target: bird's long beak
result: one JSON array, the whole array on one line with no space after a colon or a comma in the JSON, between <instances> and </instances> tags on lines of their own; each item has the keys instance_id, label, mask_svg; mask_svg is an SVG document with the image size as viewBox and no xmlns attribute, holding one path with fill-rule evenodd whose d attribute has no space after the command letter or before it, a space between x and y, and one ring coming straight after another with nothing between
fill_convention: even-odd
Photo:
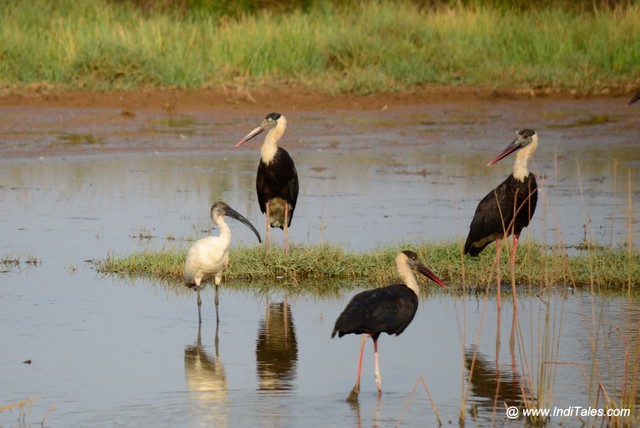
<instances>
[{"instance_id":1,"label":"bird's long beak","mask_svg":"<svg viewBox=\"0 0 640 428\"><path fill-rule=\"evenodd\" d=\"M258 232L255 227L251 224L249 220L233 209L229 207L226 207L225 211L225 215L229 217L239 221L244 224L253 231L256 236L257 236L259 243L262 243L261 238Z\"/></svg>"},{"instance_id":2,"label":"bird's long beak","mask_svg":"<svg viewBox=\"0 0 640 428\"><path fill-rule=\"evenodd\" d=\"M440 286L444 288L448 288L447 287L442 280L437 277L432 271L427 268L424 264L420 263L417 268L419 272L426 276Z\"/></svg>"},{"instance_id":3,"label":"bird's long beak","mask_svg":"<svg viewBox=\"0 0 640 428\"><path fill-rule=\"evenodd\" d=\"M502 152L491 161L487 164L487 166L491 166L509 155L514 152L522 148L522 143L518 140L520 139L516 139L510 143Z\"/></svg>"},{"instance_id":4,"label":"bird's long beak","mask_svg":"<svg viewBox=\"0 0 640 428\"><path fill-rule=\"evenodd\" d=\"M630 106L639 100L640 100L640 92L638 92L628 103L629 107Z\"/></svg>"},{"instance_id":5,"label":"bird's long beak","mask_svg":"<svg viewBox=\"0 0 640 428\"><path fill-rule=\"evenodd\" d=\"M238 147L256 136L263 132L266 128L261 124L255 128L250 132L235 145L235 147Z\"/></svg>"}]
</instances>

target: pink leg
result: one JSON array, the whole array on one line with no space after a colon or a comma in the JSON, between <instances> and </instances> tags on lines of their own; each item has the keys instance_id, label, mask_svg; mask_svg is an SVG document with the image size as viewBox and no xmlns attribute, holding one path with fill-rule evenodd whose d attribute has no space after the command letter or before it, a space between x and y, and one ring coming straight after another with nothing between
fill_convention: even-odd
<instances>
[{"instance_id":1,"label":"pink leg","mask_svg":"<svg viewBox=\"0 0 640 428\"><path fill-rule=\"evenodd\" d=\"M265 235L266 235L265 243L266 253L268 253L269 249L270 231L271 225L270 227L269 207L269 201L267 201L266 204L266 231Z\"/></svg>"},{"instance_id":2,"label":"pink leg","mask_svg":"<svg viewBox=\"0 0 640 428\"><path fill-rule=\"evenodd\" d=\"M514 235L513 251L512 253L510 262L512 266L515 266L516 257L516 253L518 244L519 237L516 235Z\"/></svg>"},{"instance_id":3,"label":"pink leg","mask_svg":"<svg viewBox=\"0 0 640 428\"><path fill-rule=\"evenodd\" d=\"M378 353L377 340L374 340L374 370L377 388L378 388L378 397L380 397L382 393L381 388L381 376L379 370L378 357Z\"/></svg>"},{"instance_id":4,"label":"pink leg","mask_svg":"<svg viewBox=\"0 0 640 428\"><path fill-rule=\"evenodd\" d=\"M289 247L288 234L288 230L289 204L285 202L284 228L284 232L285 248L285 254L288 254Z\"/></svg>"},{"instance_id":5,"label":"pink leg","mask_svg":"<svg viewBox=\"0 0 640 428\"><path fill-rule=\"evenodd\" d=\"M352 390L347 398L347 402L357 402L360 388L360 380L362 365L363 357L363 353L366 340L369 335L363 334L361 341L360 352L358 366L357 376L356 383Z\"/></svg>"},{"instance_id":6,"label":"pink leg","mask_svg":"<svg viewBox=\"0 0 640 428\"><path fill-rule=\"evenodd\" d=\"M514 306L514 313L515 313L517 306L516 290L515 277L515 266L517 249L519 237L516 235L514 235L514 239L513 250L510 260L511 281L512 285L512 290Z\"/></svg>"},{"instance_id":7,"label":"pink leg","mask_svg":"<svg viewBox=\"0 0 640 428\"><path fill-rule=\"evenodd\" d=\"M355 387L359 390L360 386L360 381L361 373L363 358L363 353L366 340L368 336L366 334L362 336L361 341L360 351L359 358L357 376Z\"/></svg>"}]
</instances>

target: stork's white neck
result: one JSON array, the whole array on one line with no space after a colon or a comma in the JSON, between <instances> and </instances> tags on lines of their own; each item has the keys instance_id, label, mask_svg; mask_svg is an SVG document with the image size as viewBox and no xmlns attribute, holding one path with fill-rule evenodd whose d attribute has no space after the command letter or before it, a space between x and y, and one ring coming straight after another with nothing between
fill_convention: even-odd
<instances>
[{"instance_id":1,"label":"stork's white neck","mask_svg":"<svg viewBox=\"0 0 640 428\"><path fill-rule=\"evenodd\" d=\"M418 284L412 269L409 265L408 261L407 256L400 252L396 258L396 265L399 276L403 283L411 289L418 295L420 294Z\"/></svg>"},{"instance_id":2,"label":"stork's white neck","mask_svg":"<svg viewBox=\"0 0 640 428\"><path fill-rule=\"evenodd\" d=\"M522 182L523 182L529 174L528 166L528 162L531 157L536 150L538 145L537 135L532 136L532 142L526 147L522 149L516 154L516 158L514 162L513 173L514 178Z\"/></svg>"},{"instance_id":3,"label":"stork's white neck","mask_svg":"<svg viewBox=\"0 0 640 428\"><path fill-rule=\"evenodd\" d=\"M277 143L280 140L286 129L287 124L286 120L284 116L280 116L275 127L268 131L263 144L261 147L261 159L265 164L269 164L274 158L278 148Z\"/></svg>"}]
</instances>

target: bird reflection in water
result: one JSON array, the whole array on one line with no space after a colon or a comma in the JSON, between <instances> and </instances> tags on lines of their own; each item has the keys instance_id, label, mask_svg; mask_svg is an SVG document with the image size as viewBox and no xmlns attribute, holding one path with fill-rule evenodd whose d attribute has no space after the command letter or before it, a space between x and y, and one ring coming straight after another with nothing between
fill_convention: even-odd
<instances>
[{"instance_id":1,"label":"bird reflection in water","mask_svg":"<svg viewBox=\"0 0 640 428\"><path fill-rule=\"evenodd\" d=\"M525 401L522 398L523 389L518 374L515 369L503 371L480 352L474 352L474 348L468 348L465 352L465 366L468 372L472 372L468 376L471 392L474 396L470 400L476 410L486 410L493 414L495 412L497 414L504 413L505 403L509 406L516 406L521 407Z\"/></svg>"},{"instance_id":2,"label":"bird reflection in water","mask_svg":"<svg viewBox=\"0 0 640 428\"><path fill-rule=\"evenodd\" d=\"M218 328L216 324L214 344L215 344L215 357L209 354L202 345L201 329L199 325L196 343L186 347L184 353L185 375L187 387L190 392L189 397L197 405L199 421L205 423L209 426L223 427L227 425L228 407L228 386L226 374L220 359L219 348Z\"/></svg>"},{"instance_id":3,"label":"bird reflection in water","mask_svg":"<svg viewBox=\"0 0 640 428\"><path fill-rule=\"evenodd\" d=\"M293 389L297 366L298 352L294 325L289 305L285 302L272 302L268 304L265 317L260 323L256 345L256 357L260 391L288 391Z\"/></svg>"}]
</instances>

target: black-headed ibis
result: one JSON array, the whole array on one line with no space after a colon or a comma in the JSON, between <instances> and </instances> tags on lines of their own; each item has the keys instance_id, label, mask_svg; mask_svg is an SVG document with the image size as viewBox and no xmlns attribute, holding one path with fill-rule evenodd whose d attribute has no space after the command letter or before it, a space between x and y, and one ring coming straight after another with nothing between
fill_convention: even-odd
<instances>
[{"instance_id":1,"label":"black-headed ibis","mask_svg":"<svg viewBox=\"0 0 640 428\"><path fill-rule=\"evenodd\" d=\"M398 274L403 283L389 285L385 287L370 289L357 294L353 297L339 316L336 321L331 337L341 337L346 334L362 334L356 383L346 401L357 401L360 388L360 379L364 346L367 337L371 337L374 344L374 364L376 384L378 389L378 396L381 396L381 378L378 365L378 352L377 341L381 333L386 333L390 335L400 335L412 321L416 313L418 305L419 288L417 280L413 273L414 270L423 274L442 287L447 288L444 283L420 261L416 253L410 250L406 250L398 253L395 260Z\"/></svg>"},{"instance_id":2,"label":"black-headed ibis","mask_svg":"<svg viewBox=\"0 0 640 428\"><path fill-rule=\"evenodd\" d=\"M188 251L183 274L186 285L197 290L197 299L199 322L201 324L201 300L200 291L204 286L203 282L214 279L215 293L216 322L219 322L218 307L218 288L222 281L223 274L229 264L229 251L231 244L231 230L224 220L224 216L236 219L251 229L257 237L259 242L262 242L259 233L247 219L224 202L218 201L213 204L210 211L211 217L220 232L219 236L207 236L196 241Z\"/></svg>"},{"instance_id":3,"label":"black-headed ibis","mask_svg":"<svg viewBox=\"0 0 640 428\"><path fill-rule=\"evenodd\" d=\"M280 228L284 230L285 250L287 254L289 247L288 232L296 205L299 188L298 176L294 162L286 150L277 145L286 130L287 122L284 116L278 113L269 113L262 122L237 143L236 148L263 132L268 131L261 149L261 158L257 169L256 186L259 205L262 213L266 215L266 236L265 243L266 253L269 249L270 228Z\"/></svg>"}]
</instances>

